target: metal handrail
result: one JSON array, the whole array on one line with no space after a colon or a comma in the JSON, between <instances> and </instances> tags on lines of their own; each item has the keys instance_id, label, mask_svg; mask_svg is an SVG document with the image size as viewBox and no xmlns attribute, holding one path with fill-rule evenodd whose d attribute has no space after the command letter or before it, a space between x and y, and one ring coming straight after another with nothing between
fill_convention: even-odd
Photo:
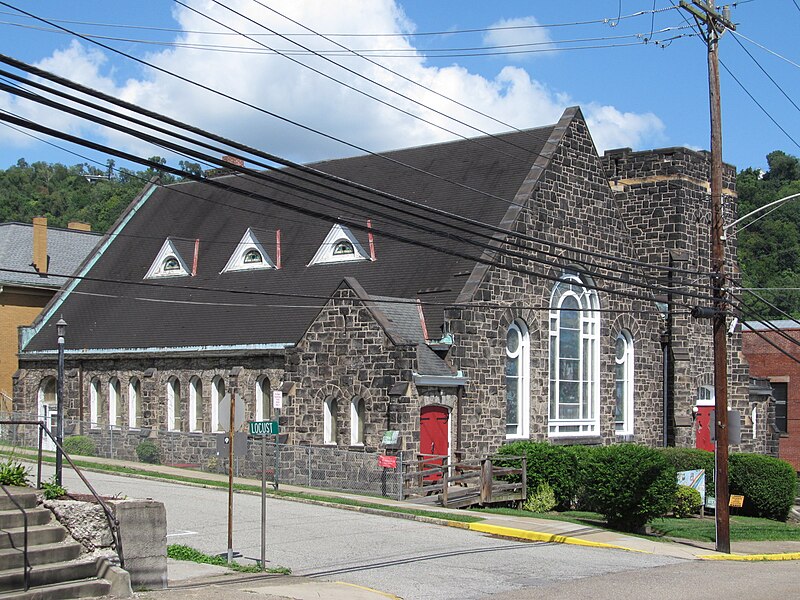
<instances>
[{"instance_id":1,"label":"metal handrail","mask_svg":"<svg viewBox=\"0 0 800 600\"><path fill-rule=\"evenodd\" d=\"M30 584L30 572L32 568L29 561L28 552L28 517L27 513L8 490L6 485L0 485L4 492L19 510L23 516L23 570L24 590L28 591ZM9 532L9 537L12 548L15 547L14 544L13 537Z\"/></svg>"},{"instance_id":2,"label":"metal handrail","mask_svg":"<svg viewBox=\"0 0 800 600\"><path fill-rule=\"evenodd\" d=\"M107 519L114 542L116 551L120 561L120 566L124 568L124 558L122 542L119 526L119 522L108 506L98 494L71 458L64 450L60 443L53 436L43 421L7 420L0 420L0 424L8 424L39 425L40 431L44 431L60 451L64 457L84 484L101 506ZM41 456L42 448L40 434L39 456L40 454L39 462L41 465Z\"/></svg>"}]
</instances>

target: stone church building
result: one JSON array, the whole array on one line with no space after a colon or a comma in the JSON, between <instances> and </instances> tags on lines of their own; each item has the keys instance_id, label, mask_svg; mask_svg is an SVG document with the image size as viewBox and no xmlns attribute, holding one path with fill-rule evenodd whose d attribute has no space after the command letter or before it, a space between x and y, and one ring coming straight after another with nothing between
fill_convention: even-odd
<instances>
[{"instance_id":1,"label":"stone church building","mask_svg":"<svg viewBox=\"0 0 800 600\"><path fill-rule=\"evenodd\" d=\"M55 400L44 393L56 375L56 320L67 321L65 399L68 417L88 431L112 430L122 456L144 436L157 437L162 445L180 444L185 461L194 461L220 428L219 401L231 391L244 399L247 420L273 418L272 391L284 391L279 426L284 442L357 450L377 450L386 431L398 431L398 449L416 453L478 458L516 439L548 440L556 444L606 444L629 440L650 445L694 445L701 424L692 416L714 399L710 322L689 317L691 306L709 306L709 154L678 147L637 153L625 148L598 155L580 109L571 107L554 126L325 162L258 175L241 168L206 181L147 186L100 242L77 275L20 336L20 369L14 378L15 411L44 414ZM730 335L730 405L748 415L767 406L751 406L739 330ZM765 417L743 436L742 449L764 451ZM734 168L725 167L726 210L735 213ZM728 240L729 271L736 273L734 240Z\"/></svg>"}]
</instances>

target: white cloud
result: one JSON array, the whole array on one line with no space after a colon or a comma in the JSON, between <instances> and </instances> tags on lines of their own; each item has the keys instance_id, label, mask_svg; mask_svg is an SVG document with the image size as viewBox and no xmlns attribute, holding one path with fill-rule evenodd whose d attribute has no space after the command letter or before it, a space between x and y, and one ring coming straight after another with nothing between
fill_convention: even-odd
<instances>
[{"instance_id":1,"label":"white cloud","mask_svg":"<svg viewBox=\"0 0 800 600\"><path fill-rule=\"evenodd\" d=\"M39 63L42 67L147 108L281 156L304 161L358 154L363 149L378 151L451 139L453 135L345 88L278 55L211 52L195 48L175 47L148 55L145 59L165 69L310 128L350 142L359 148L352 148L187 83L162 72L151 70L139 78L117 81L109 56L74 42ZM415 58L379 59L386 65L414 81L497 119L500 123L472 112L356 57L336 57L337 61L373 80L488 133L555 123L566 107L575 103L567 90L553 90L518 66L506 66L490 78L457 65L445 67L429 66L421 54ZM277 10L318 31L337 33L410 32L414 27L393 0L305 2L286 0L269 3ZM664 125L653 113L634 113L589 102L583 107L599 149L646 144L662 136ZM53 127L103 138L109 143L144 156L166 152L116 133L100 132L100 127L81 125L72 118L0 95L0 105ZM482 135L479 131L422 108L337 67L318 57L303 55L294 58L463 136ZM194 44L222 44L261 51L265 49L243 37L193 33L227 30L184 8L176 8L174 16L184 31L176 41ZM227 5L278 32L302 31L279 16L246 0L230 0ZM240 31L267 33L208 0L195 0L191 5ZM370 48L403 48L414 51L408 37L368 38ZM296 38L317 50L335 50L335 45L310 35ZM258 40L272 48L299 50L288 41L261 35ZM364 38L354 36L335 39L350 48L364 47ZM546 30L532 29L539 38L545 40ZM6 144L18 142L6 136Z\"/></svg>"},{"instance_id":2,"label":"white cloud","mask_svg":"<svg viewBox=\"0 0 800 600\"><path fill-rule=\"evenodd\" d=\"M524 61L536 56L550 55L556 48L547 28L541 26L534 16L501 20L489 26L491 30L484 34L483 41L485 46L503 48L496 51L509 52L503 57L513 61ZM490 49L486 52L495 52Z\"/></svg>"}]
</instances>

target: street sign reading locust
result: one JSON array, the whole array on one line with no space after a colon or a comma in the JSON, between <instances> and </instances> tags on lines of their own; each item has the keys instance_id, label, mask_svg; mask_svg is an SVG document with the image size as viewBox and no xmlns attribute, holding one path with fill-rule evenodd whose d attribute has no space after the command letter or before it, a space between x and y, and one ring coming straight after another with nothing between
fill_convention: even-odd
<instances>
[{"instance_id":1,"label":"street sign reading locust","mask_svg":"<svg viewBox=\"0 0 800 600\"><path fill-rule=\"evenodd\" d=\"M278 433L278 421L272 420L274 421L249 421L249 434L255 436L262 436L271 434L276 436Z\"/></svg>"}]
</instances>

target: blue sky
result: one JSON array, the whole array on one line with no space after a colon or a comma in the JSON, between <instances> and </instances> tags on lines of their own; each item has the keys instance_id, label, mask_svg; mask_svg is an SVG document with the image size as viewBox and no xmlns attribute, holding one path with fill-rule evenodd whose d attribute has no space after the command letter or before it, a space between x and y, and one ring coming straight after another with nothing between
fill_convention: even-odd
<instances>
[{"instance_id":1,"label":"blue sky","mask_svg":"<svg viewBox=\"0 0 800 600\"><path fill-rule=\"evenodd\" d=\"M554 123L566 106L581 105L600 150L623 146L639 149L670 146L708 147L709 131L706 51L669 0L605 0L554 2L331 0L324 2L229 0L223 3L256 21L250 22L209 0L182 0L202 15L168 0L129 2L19 0L10 4L48 19L79 21L60 25L82 33L118 38L104 43L290 119L373 152L453 138ZM201 90L74 37L44 30L50 28L0 5L0 52L193 124L288 158L304 161L350 155L360 151ZM747 91L722 68L724 158L738 167L766 167L765 154L777 149L800 156L800 111L783 93L800 105L800 56L795 36L800 26L800 4L794 0L750 0L734 4L731 15L740 37L727 33L721 43L721 58ZM317 57L297 53L294 58L385 101L383 105L312 72L280 55L264 55L264 48L206 19L207 14L243 33L266 33L261 24L285 35L303 31L277 13L289 16L320 33L345 35L335 40L351 49L376 53L374 60L439 93L497 119L493 120L464 108L354 56L330 58L383 85L382 89ZM0 92L0 108L146 157L164 151L38 108ZM84 160L0 126L0 169L21 159L78 163ZM336 50L330 42L308 35L292 38L317 51ZM259 36L261 43L280 50L301 50L287 40ZM737 43L737 38L775 82L771 81ZM69 148L105 163L105 157L79 148ZM458 119L460 123L442 117L408 98ZM386 105L395 105L418 116L413 118ZM747 93L751 93L770 115L765 115ZM663 46L643 40L669 40Z\"/></svg>"}]
</instances>

